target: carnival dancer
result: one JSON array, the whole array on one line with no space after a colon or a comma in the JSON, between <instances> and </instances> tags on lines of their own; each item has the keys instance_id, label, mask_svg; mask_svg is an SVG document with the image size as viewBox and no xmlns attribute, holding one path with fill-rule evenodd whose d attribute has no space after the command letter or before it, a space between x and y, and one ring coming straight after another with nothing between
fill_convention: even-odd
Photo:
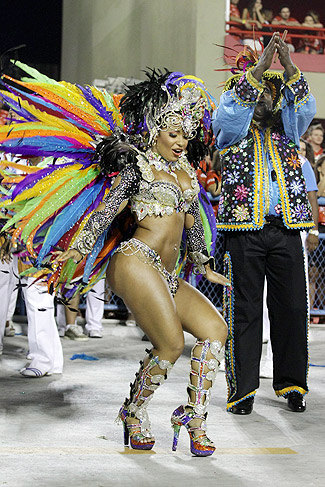
<instances>
[{"instance_id":1,"label":"carnival dancer","mask_svg":"<svg viewBox=\"0 0 325 487\"><path fill-rule=\"evenodd\" d=\"M314 226L298 153L300 135L305 132L315 113L315 101L301 72L292 62L288 47L276 32L258 61L255 52L246 50L237 60L238 67L242 61L246 69L243 75L238 73L227 81L213 125L217 144L223 158L222 193L219 204L219 228L225 231L225 266L233 285L233 291L225 300L225 313L229 328L229 334L226 347L226 373L228 385L228 399L227 410L235 414L250 414L253 408L254 397L259 384L259 370L262 346L262 315L264 279L267 279L268 293L267 300L271 326L271 339L274 362L273 386L277 396L288 398L288 407L294 412L304 412L305 406L304 396L308 391L307 381L308 361L307 343L308 325L308 312L304 260L300 231ZM268 71L276 52L284 69L284 74Z\"/></svg>"},{"instance_id":2,"label":"carnival dancer","mask_svg":"<svg viewBox=\"0 0 325 487\"><path fill-rule=\"evenodd\" d=\"M171 420L174 433L173 450L176 450L180 428L184 425L190 435L191 451L196 456L210 456L216 448L205 431L206 410L210 396L210 392L223 352L227 331L223 318L207 299L176 274L176 267L187 254L195 270L212 282L229 286L229 280L213 271L213 263L210 226L202 223L200 211L205 222L213 222L213 211L198 195L200 190L192 164L197 165L202 157L204 146L202 140L208 133L213 102L201 80L181 73L147 72L147 80L128 89L117 110L117 100L91 87L85 88L64 83L51 86L48 79L23 85L33 91L33 95L19 94L30 101L31 107L14 95L5 98L27 120L2 137L3 150L26 147L26 151L45 154L49 151L79 159L76 163L26 178L7 204L15 207L17 212L13 243L26 244L30 257L48 278L50 290L57 290L68 296L74 286L77 292L83 285L87 291L87 278L91 275L91 284L102 277L109 256L107 275L109 287L124 300L153 345L144 359L118 416L123 423L125 445L130 443L133 449L151 449L155 443L147 416L147 405L157 387L164 381L184 347L184 329L198 339L192 350L188 402L174 410ZM28 209L19 210L19 190L22 198L35 194L32 217L37 203L42 216L27 223ZM186 235L187 249L182 244L182 235ZM44 201L48 191L53 202ZM37 186L45 191L40 198ZM51 121L51 129L41 124ZM117 177L111 187L112 174ZM53 117L59 111L61 118ZM47 205L46 213L42 205ZM9 222L7 228L14 226Z\"/></svg>"}]
</instances>

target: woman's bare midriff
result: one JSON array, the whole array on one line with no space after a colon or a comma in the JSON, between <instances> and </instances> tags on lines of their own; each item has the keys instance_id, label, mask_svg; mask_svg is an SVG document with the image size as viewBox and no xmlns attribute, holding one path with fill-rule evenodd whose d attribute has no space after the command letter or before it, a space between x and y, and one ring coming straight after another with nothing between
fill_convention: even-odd
<instances>
[{"instance_id":1,"label":"woman's bare midriff","mask_svg":"<svg viewBox=\"0 0 325 487\"><path fill-rule=\"evenodd\" d=\"M137 222L137 228L133 236L149 246L159 254L166 269L171 273L174 269L177 261L185 219L185 215L183 212L179 213L174 212L172 215L156 216L147 216L142 220Z\"/></svg>"}]
</instances>

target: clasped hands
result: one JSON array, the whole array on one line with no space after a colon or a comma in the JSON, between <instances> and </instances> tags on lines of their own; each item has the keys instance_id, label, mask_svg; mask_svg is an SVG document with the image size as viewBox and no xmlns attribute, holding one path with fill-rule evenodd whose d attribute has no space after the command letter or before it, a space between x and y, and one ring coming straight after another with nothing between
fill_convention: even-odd
<instances>
[{"instance_id":1,"label":"clasped hands","mask_svg":"<svg viewBox=\"0 0 325 487\"><path fill-rule=\"evenodd\" d=\"M256 66L252 71L254 78L258 81L260 81L264 72L269 69L272 63L275 54L278 53L279 59L281 64L285 70L288 78L290 78L296 73L296 68L291 59L288 45L281 39L279 32L275 32L272 36L270 42L264 50Z\"/></svg>"}]
</instances>

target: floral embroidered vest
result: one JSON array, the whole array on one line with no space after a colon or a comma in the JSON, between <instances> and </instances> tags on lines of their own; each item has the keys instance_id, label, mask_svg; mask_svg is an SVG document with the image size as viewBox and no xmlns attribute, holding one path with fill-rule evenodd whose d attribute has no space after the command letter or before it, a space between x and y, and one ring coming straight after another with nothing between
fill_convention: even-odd
<instances>
[{"instance_id":1,"label":"floral embroidered vest","mask_svg":"<svg viewBox=\"0 0 325 487\"><path fill-rule=\"evenodd\" d=\"M272 162L279 188L280 198L277 213L282 216L284 224L287 228L302 229L314 226L311 210L307 195L306 187L296 146L285 134L282 129L266 129L263 145L260 129L252 123L247 136L235 145L231 146L223 156L222 194L219 203L217 228L227 230L250 230L263 228L265 221L265 217L268 213L269 180L267 162L263 162L263 150L267 151Z\"/></svg>"}]
</instances>

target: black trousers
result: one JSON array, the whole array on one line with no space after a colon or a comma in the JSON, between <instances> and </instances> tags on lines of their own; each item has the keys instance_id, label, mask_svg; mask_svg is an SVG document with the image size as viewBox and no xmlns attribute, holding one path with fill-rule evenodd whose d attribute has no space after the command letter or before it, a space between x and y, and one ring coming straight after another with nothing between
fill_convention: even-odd
<instances>
[{"instance_id":1,"label":"black trousers","mask_svg":"<svg viewBox=\"0 0 325 487\"><path fill-rule=\"evenodd\" d=\"M308 354L307 338L308 330L308 307L303 249L299 231L290 230L267 223L261 230L242 232L225 232L225 273L231 277L233 284L233 291L224 291L224 312L229 329L226 351L226 372L228 387L228 408L254 394L259 386L259 370L262 347L263 315L263 291L266 276L268 286L267 299L270 321L270 332L274 365L273 386L277 396L284 396L294 389L304 394L307 392Z\"/></svg>"}]
</instances>

